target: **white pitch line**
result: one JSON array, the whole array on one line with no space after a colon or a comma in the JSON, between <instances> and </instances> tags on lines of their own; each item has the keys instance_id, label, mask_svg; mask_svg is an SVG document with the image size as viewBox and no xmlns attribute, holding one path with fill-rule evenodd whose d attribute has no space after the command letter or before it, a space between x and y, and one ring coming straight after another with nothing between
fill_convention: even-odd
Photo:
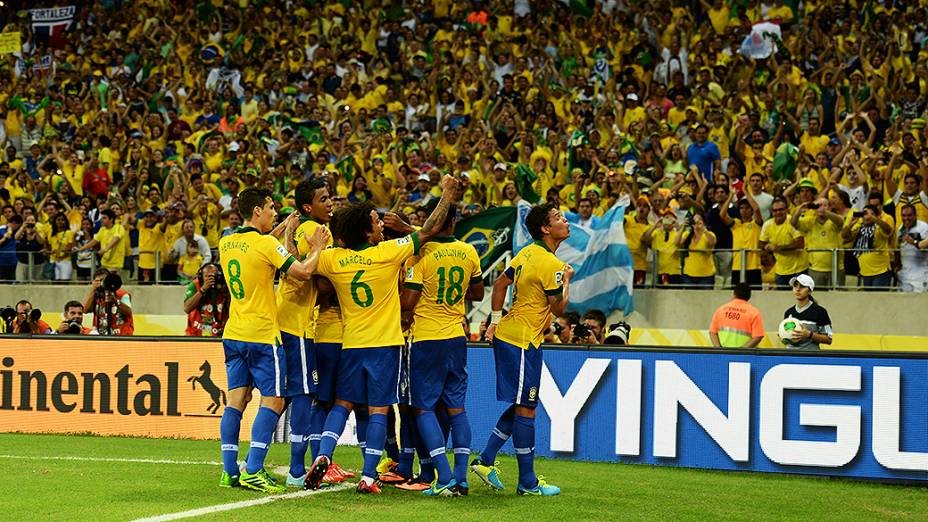
<instances>
[{"instance_id":1,"label":"white pitch line","mask_svg":"<svg viewBox=\"0 0 928 522\"><path fill-rule=\"evenodd\" d=\"M279 495L268 496L256 499L216 505L179 512L155 516L149 518L137 519L132 522L162 522L206 515L214 513L228 511L266 504L280 500L286 500L305 497L320 494L341 491L346 489L354 484L343 484L324 489L314 490L305 490Z\"/></svg>"},{"instance_id":2,"label":"white pitch line","mask_svg":"<svg viewBox=\"0 0 928 522\"><path fill-rule=\"evenodd\" d=\"M222 462L214 461L181 460L159 459L120 458L110 457L63 456L31 456L4 454L0 454L0 459L42 460L69 461L115 462L153 464L199 465L222 465Z\"/></svg>"}]
</instances>

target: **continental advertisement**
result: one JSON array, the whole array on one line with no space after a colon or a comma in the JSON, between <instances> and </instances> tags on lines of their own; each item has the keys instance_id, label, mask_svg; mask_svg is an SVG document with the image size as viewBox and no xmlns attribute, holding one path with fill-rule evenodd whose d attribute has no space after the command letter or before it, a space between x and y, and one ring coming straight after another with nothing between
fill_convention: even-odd
<instances>
[{"instance_id":1,"label":"continental advertisement","mask_svg":"<svg viewBox=\"0 0 928 522\"><path fill-rule=\"evenodd\" d=\"M224 358L221 344L215 341L113 340L98 338L91 340L60 339L35 337L31 339L0 339L0 432L69 433L86 433L167 438L218 438L220 420L227 400ZM252 415L244 415L241 434L249 434Z\"/></svg>"}]
</instances>

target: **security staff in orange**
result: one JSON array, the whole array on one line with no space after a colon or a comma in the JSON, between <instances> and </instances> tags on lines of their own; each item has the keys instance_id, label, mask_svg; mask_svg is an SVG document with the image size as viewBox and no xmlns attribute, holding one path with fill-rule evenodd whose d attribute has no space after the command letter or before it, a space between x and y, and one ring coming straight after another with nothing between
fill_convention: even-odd
<instances>
[{"instance_id":1,"label":"security staff in orange","mask_svg":"<svg viewBox=\"0 0 928 522\"><path fill-rule=\"evenodd\" d=\"M765 335L761 314L759 310L748 302L751 296L751 290L749 285L745 283L739 283L734 286L734 299L718 308L714 313L709 330L709 336L714 347L753 348L757 346Z\"/></svg>"}]
</instances>

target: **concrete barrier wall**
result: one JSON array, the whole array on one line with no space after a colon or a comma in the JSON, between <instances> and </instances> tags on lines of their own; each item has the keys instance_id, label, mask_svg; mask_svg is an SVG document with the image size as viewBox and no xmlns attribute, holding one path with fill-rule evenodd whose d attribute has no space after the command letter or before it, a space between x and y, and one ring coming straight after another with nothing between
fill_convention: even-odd
<instances>
[{"instance_id":1,"label":"concrete barrier wall","mask_svg":"<svg viewBox=\"0 0 928 522\"><path fill-rule=\"evenodd\" d=\"M928 294L905 294L890 292L819 292L814 297L828 310L836 332L851 334L886 334L900 336L928 336ZM661 329L706 330L716 307L731 299L731 291L655 290L639 290L634 293L636 311L626 319L634 329L657 328ZM88 287L75 285L0 285L0 305L13 304L23 298L30 300L34 306L46 312L60 312L65 302L72 299L80 301L85 297ZM183 315L184 288L180 286L128 286L136 313L155 315ZM785 310L795 302L790 292L782 291L755 292L751 302L762 311L766 331L776 331ZM610 319L616 322L622 316L616 313Z\"/></svg>"}]
</instances>

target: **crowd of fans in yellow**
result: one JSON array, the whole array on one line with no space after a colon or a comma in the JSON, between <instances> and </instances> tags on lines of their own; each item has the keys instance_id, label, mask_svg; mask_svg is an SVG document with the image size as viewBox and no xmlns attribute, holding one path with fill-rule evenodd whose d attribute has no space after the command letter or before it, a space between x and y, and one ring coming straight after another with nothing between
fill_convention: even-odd
<instances>
[{"instance_id":1,"label":"crowd of fans in yellow","mask_svg":"<svg viewBox=\"0 0 928 522\"><path fill-rule=\"evenodd\" d=\"M461 175L467 184L460 211L468 216L490 207L549 200L578 215L581 227L615 204L629 201L624 230L635 261L636 282L699 287L739 280L785 286L792 276L807 271L821 288L848 284L847 274L866 287L925 291L928 286L928 138L924 122L928 89L928 11L917 3L869 0L784 2L722 0L637 2L573 0L291 2L149 1L82 4L63 48L55 49L33 37L26 12L3 13L4 32L21 31L24 49L0 61L0 185L0 279L88 279L97 265L145 282L190 280L211 257L220 237L242 223L235 209L236 193L248 185L271 188L281 208L293 207L293 187L307 176L327 176L338 205L365 200L406 214L414 225L422 219L424 204L440 195L439 180L443 171ZM778 24L780 35L765 35L774 51L767 57L746 57L741 49L765 20Z\"/></svg>"}]
</instances>

